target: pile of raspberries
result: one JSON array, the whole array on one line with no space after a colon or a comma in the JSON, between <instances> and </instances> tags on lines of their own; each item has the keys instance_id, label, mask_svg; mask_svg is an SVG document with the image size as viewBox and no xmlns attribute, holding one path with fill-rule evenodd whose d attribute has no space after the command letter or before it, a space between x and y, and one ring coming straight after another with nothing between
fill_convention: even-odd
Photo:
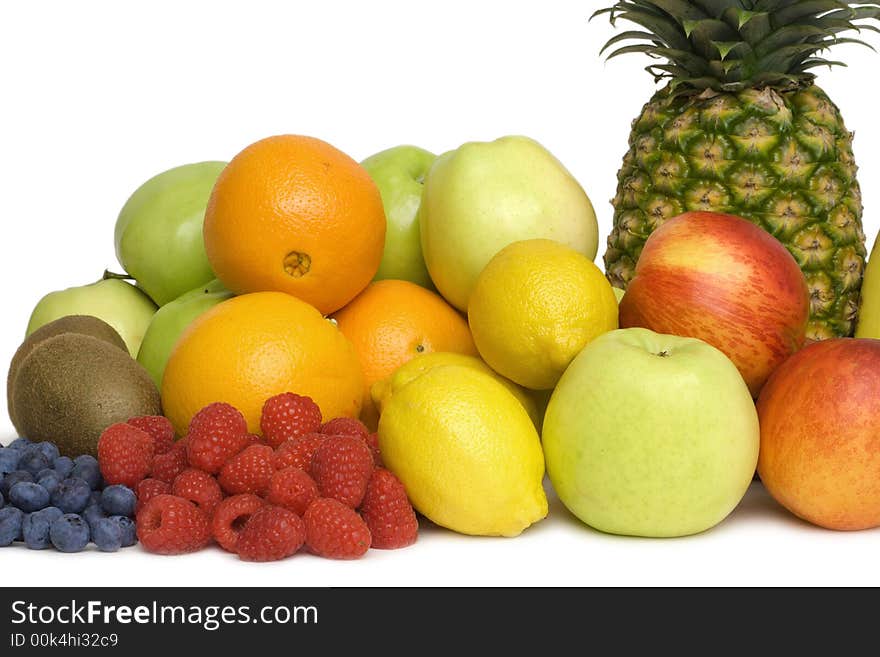
<instances>
[{"instance_id":1,"label":"pile of raspberries","mask_svg":"<svg viewBox=\"0 0 880 657\"><path fill-rule=\"evenodd\" d=\"M107 484L124 484L137 492L136 535L147 551L167 555L193 552L208 546L212 541L246 561L275 561L294 555L304 546L312 554L335 559L357 559L372 548L393 549L409 546L417 540L418 520L402 483L382 465L376 436L357 420L342 417L323 423L319 407L309 397L286 393L268 399L261 412L261 437L249 433L245 417L227 403L212 403L193 416L187 436L175 442L172 424L163 416L140 418L136 424L120 423L107 428L98 441L98 462Z\"/></svg>"}]
</instances>

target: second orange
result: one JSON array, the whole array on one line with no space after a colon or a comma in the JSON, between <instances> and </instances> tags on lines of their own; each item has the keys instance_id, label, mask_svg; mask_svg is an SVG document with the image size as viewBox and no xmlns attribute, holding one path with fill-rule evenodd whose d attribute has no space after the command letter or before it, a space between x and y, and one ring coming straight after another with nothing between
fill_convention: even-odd
<instances>
[{"instance_id":1,"label":"second orange","mask_svg":"<svg viewBox=\"0 0 880 657\"><path fill-rule=\"evenodd\" d=\"M439 295L408 281L396 280L382 280L371 284L347 306L333 316L340 330L353 344L361 363L366 385L361 419L373 428L378 420L378 413L369 394L372 384L391 375L396 369L421 353L438 352L454 352L474 356L478 355L466 320Z\"/></svg>"}]
</instances>

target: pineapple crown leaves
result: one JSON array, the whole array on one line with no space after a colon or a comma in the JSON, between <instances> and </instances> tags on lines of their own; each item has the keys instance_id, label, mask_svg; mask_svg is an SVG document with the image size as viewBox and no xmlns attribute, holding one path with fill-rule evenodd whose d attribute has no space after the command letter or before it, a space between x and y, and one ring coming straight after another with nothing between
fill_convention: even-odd
<instances>
[{"instance_id":1,"label":"pineapple crown leaves","mask_svg":"<svg viewBox=\"0 0 880 657\"><path fill-rule=\"evenodd\" d=\"M836 44L851 43L872 47L861 39L840 35L864 30L880 32L880 4L872 2L843 2L836 0L620 0L612 6L595 12L590 19L607 14L613 26L620 19L642 28L620 32L606 43L600 54L610 51L608 59L630 53L643 53L662 62L645 67L658 81L669 79L673 95L706 91L733 92L751 87L766 86L785 88L811 82L815 77L809 70L819 66L846 66L843 62L823 58L821 54Z\"/></svg>"}]
</instances>

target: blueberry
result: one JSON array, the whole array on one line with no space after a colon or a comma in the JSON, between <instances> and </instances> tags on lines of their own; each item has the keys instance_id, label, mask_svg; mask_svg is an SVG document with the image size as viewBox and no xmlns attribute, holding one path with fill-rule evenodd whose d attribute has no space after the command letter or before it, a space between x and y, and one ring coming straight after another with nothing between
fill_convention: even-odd
<instances>
[{"instance_id":1,"label":"blueberry","mask_svg":"<svg viewBox=\"0 0 880 657\"><path fill-rule=\"evenodd\" d=\"M60 483L61 479L55 471L51 469L48 469L41 472L37 477L36 483L37 483L48 491L50 495L51 495Z\"/></svg>"},{"instance_id":2,"label":"blueberry","mask_svg":"<svg viewBox=\"0 0 880 657\"><path fill-rule=\"evenodd\" d=\"M53 462L53 468L62 480L68 477L72 471L74 466L73 460L69 457L65 456L57 457Z\"/></svg>"},{"instance_id":3,"label":"blueberry","mask_svg":"<svg viewBox=\"0 0 880 657\"><path fill-rule=\"evenodd\" d=\"M14 471L14 472L6 474L0 484L0 494L2 494L8 498L9 490L17 483L24 481L33 483L34 479L31 473L24 471Z\"/></svg>"},{"instance_id":4,"label":"blueberry","mask_svg":"<svg viewBox=\"0 0 880 657\"><path fill-rule=\"evenodd\" d=\"M17 470L21 455L21 451L13 448L5 447L0 449L0 474L10 473Z\"/></svg>"},{"instance_id":5,"label":"blueberry","mask_svg":"<svg viewBox=\"0 0 880 657\"><path fill-rule=\"evenodd\" d=\"M88 506L94 505L101 506L102 495L102 491L96 490L92 490L89 501Z\"/></svg>"},{"instance_id":6,"label":"blueberry","mask_svg":"<svg viewBox=\"0 0 880 657\"><path fill-rule=\"evenodd\" d=\"M50 465L53 463L55 459L59 458L60 454L58 447L50 441L43 441L34 444L34 448L38 449L45 457Z\"/></svg>"},{"instance_id":7,"label":"blueberry","mask_svg":"<svg viewBox=\"0 0 880 657\"><path fill-rule=\"evenodd\" d=\"M112 485L104 488L101 499L101 505L108 515L117 515L133 517L137 500L134 492L129 488L123 485Z\"/></svg>"},{"instance_id":8,"label":"blueberry","mask_svg":"<svg viewBox=\"0 0 880 657\"><path fill-rule=\"evenodd\" d=\"M115 523L119 526L121 535L121 547L128 547L137 544L136 527L135 522L130 517L115 515L107 519Z\"/></svg>"},{"instance_id":9,"label":"blueberry","mask_svg":"<svg viewBox=\"0 0 880 657\"><path fill-rule=\"evenodd\" d=\"M37 511L48 506L50 497L49 492L44 488L38 484L31 482L19 482L10 489L9 496L10 502L23 511L27 513Z\"/></svg>"},{"instance_id":10,"label":"blueberry","mask_svg":"<svg viewBox=\"0 0 880 657\"><path fill-rule=\"evenodd\" d=\"M98 521L107 517L107 515L100 505L89 505L85 510L82 515L92 529Z\"/></svg>"},{"instance_id":11,"label":"blueberry","mask_svg":"<svg viewBox=\"0 0 880 657\"><path fill-rule=\"evenodd\" d=\"M70 477L60 482L51 496L51 501L52 505L57 507L68 514L80 513L87 507L91 494L88 484L81 479Z\"/></svg>"},{"instance_id":12,"label":"blueberry","mask_svg":"<svg viewBox=\"0 0 880 657\"><path fill-rule=\"evenodd\" d=\"M39 511L24 516L22 531L25 543L29 549L47 549L51 544L49 537L51 523L63 515L60 509L53 507L48 507Z\"/></svg>"},{"instance_id":13,"label":"blueberry","mask_svg":"<svg viewBox=\"0 0 880 657\"><path fill-rule=\"evenodd\" d=\"M107 552L114 552L118 550L122 547L122 531L120 525L109 518L104 518L97 521L92 527L92 539L100 551Z\"/></svg>"},{"instance_id":14,"label":"blueberry","mask_svg":"<svg viewBox=\"0 0 880 657\"><path fill-rule=\"evenodd\" d=\"M51 521L53 521L58 518L64 515L63 511L57 507L53 506L49 506L36 513L44 514L44 516L49 517Z\"/></svg>"},{"instance_id":15,"label":"blueberry","mask_svg":"<svg viewBox=\"0 0 880 657\"><path fill-rule=\"evenodd\" d=\"M16 450L22 450L33 443L28 439L23 437L19 437L11 443L10 443L9 447Z\"/></svg>"},{"instance_id":16,"label":"blueberry","mask_svg":"<svg viewBox=\"0 0 880 657\"><path fill-rule=\"evenodd\" d=\"M53 521L50 526L50 540L57 550L64 552L79 552L87 546L90 536L88 524L78 514L68 513Z\"/></svg>"},{"instance_id":17,"label":"blueberry","mask_svg":"<svg viewBox=\"0 0 880 657\"><path fill-rule=\"evenodd\" d=\"M86 481L91 490L96 490L100 487L101 481L101 475L99 466L97 461L92 455L82 455L74 459L74 466L69 477L74 477Z\"/></svg>"},{"instance_id":18,"label":"blueberry","mask_svg":"<svg viewBox=\"0 0 880 657\"><path fill-rule=\"evenodd\" d=\"M28 472L33 475L35 475L44 469L49 467L50 462L38 448L38 445L34 444L27 447L21 451L21 457L19 463L19 469Z\"/></svg>"},{"instance_id":19,"label":"blueberry","mask_svg":"<svg viewBox=\"0 0 880 657\"><path fill-rule=\"evenodd\" d=\"M1 492L0 495L0 509L2 509L4 507L5 503L4 497Z\"/></svg>"},{"instance_id":20,"label":"blueberry","mask_svg":"<svg viewBox=\"0 0 880 657\"><path fill-rule=\"evenodd\" d=\"M20 510L12 506L7 506L0 510L0 547L4 547L9 545L20 538L22 530L23 514Z\"/></svg>"}]
</instances>

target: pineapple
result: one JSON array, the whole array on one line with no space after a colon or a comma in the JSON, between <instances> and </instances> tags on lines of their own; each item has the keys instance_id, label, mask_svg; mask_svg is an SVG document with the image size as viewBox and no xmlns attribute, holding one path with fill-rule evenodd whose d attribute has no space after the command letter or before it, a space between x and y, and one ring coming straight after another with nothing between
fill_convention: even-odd
<instances>
[{"instance_id":1,"label":"pineapple","mask_svg":"<svg viewBox=\"0 0 880 657\"><path fill-rule=\"evenodd\" d=\"M613 25L618 19L635 23L642 29L622 32L610 40L603 51L629 40L611 52L609 58L632 52L645 53L659 62L646 68L658 81L667 80L634 121L613 204L614 223L605 257L607 276L614 286L626 289L643 246L652 231L669 218L694 209L742 215L765 229L786 245L804 272L810 292L811 308L808 337L815 340L851 335L855 327L866 253L861 201L851 136L835 103L816 85L811 70L818 66L841 64L818 57L821 52L838 43L863 42L838 35L854 30L880 31L873 23L880 18L880 4L825 0L627 0L593 14L608 14Z\"/></svg>"}]
</instances>

